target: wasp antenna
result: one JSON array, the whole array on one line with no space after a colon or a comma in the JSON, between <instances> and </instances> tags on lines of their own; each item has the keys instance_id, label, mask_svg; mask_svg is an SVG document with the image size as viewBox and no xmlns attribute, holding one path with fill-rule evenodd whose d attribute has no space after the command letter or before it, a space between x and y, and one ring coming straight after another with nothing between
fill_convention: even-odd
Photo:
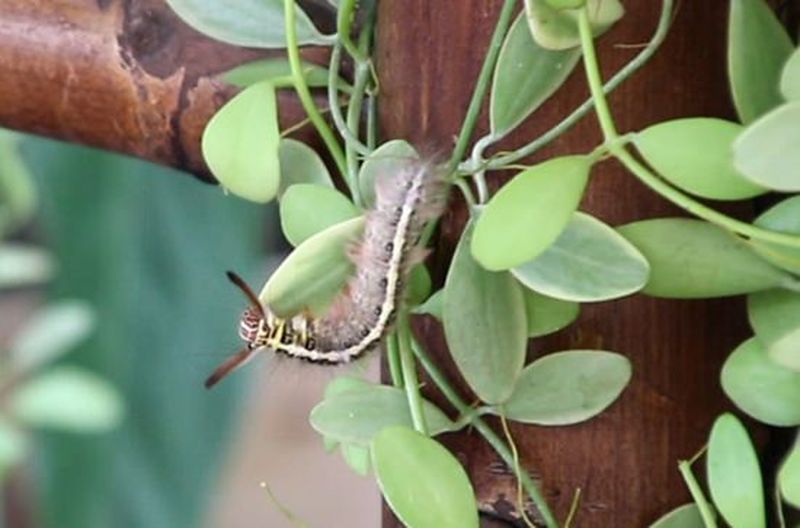
<instances>
[{"instance_id":1,"label":"wasp antenna","mask_svg":"<svg viewBox=\"0 0 800 528\"><path fill-rule=\"evenodd\" d=\"M226 274L229 280L241 290L249 300L252 307L265 319L265 314L264 309L258 297L244 280L238 275L232 271L227 271Z\"/></svg>"},{"instance_id":2,"label":"wasp antenna","mask_svg":"<svg viewBox=\"0 0 800 528\"><path fill-rule=\"evenodd\" d=\"M204 384L207 389L211 388L229 374L249 361L260 349L256 349L244 348L227 359L215 369L213 373L205 380Z\"/></svg>"}]
</instances>

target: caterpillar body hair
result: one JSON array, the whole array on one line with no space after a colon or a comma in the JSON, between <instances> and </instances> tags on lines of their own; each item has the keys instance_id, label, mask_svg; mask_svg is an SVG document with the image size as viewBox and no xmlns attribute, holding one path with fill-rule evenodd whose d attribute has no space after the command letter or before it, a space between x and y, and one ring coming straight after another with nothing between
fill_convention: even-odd
<instances>
[{"instance_id":1,"label":"caterpillar body hair","mask_svg":"<svg viewBox=\"0 0 800 528\"><path fill-rule=\"evenodd\" d=\"M206 387L210 387L264 349L320 364L341 364L350 362L378 346L392 325L398 305L402 298L411 268L425 258L426 250L419 246L419 239L425 225L441 215L446 205L447 189L444 171L432 163L409 158L396 172L379 175L375 183L375 206L367 213L362 239L350 250L356 272L324 316L315 318L303 313L287 319L277 318L239 277L229 272L228 276L247 296L250 302L241 319L239 333L247 346L220 365L206 381Z\"/></svg>"}]
</instances>

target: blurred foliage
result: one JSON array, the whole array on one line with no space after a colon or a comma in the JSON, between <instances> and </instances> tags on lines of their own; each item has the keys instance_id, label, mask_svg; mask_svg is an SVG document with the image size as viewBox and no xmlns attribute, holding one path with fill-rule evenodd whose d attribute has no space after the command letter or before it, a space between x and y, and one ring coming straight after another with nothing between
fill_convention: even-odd
<instances>
[{"instance_id":1,"label":"blurred foliage","mask_svg":"<svg viewBox=\"0 0 800 528\"><path fill-rule=\"evenodd\" d=\"M211 393L202 389L202 380L214 365L237 345L236 324L243 302L223 277L225 269L237 269L250 279L262 279L263 211L223 195L218 188L202 185L188 177L119 156L28 138L21 148L40 186L44 233L60 267L51 296L87 299L96 309L97 330L91 340L70 357L70 363L86 367L110 379L122 392L128 408L123 426L107 436L79 437L53 432L42 436L37 470L42 478L41 511L43 526L64 528L125 527L199 527L232 425L235 400L243 377L237 377Z\"/></svg>"}]
</instances>

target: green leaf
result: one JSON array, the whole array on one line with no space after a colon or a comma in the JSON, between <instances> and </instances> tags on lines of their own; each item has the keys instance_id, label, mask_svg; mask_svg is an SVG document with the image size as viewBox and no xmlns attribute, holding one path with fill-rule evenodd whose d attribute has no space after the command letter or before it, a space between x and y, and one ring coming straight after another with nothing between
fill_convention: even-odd
<instances>
[{"instance_id":1,"label":"green leaf","mask_svg":"<svg viewBox=\"0 0 800 528\"><path fill-rule=\"evenodd\" d=\"M24 244L12 243L5 243L0 246L0 288L18 287L38 284L50 280L54 272L55 265L49 253L42 249Z\"/></svg>"},{"instance_id":2,"label":"green leaf","mask_svg":"<svg viewBox=\"0 0 800 528\"><path fill-rule=\"evenodd\" d=\"M280 135L278 127L275 88L268 82L261 82L248 87L225 104L209 121L202 138L202 151L207 164L222 186L237 196L253 201L264 203L274 198L278 190L280 178L279 147Z\"/></svg>"},{"instance_id":3,"label":"green leaf","mask_svg":"<svg viewBox=\"0 0 800 528\"><path fill-rule=\"evenodd\" d=\"M279 145L279 156L281 171L278 198L282 196L291 185L301 183L316 184L333 188L334 186L328 170L323 161L315 151L302 142L289 138L281 138Z\"/></svg>"},{"instance_id":4,"label":"green leaf","mask_svg":"<svg viewBox=\"0 0 800 528\"><path fill-rule=\"evenodd\" d=\"M369 473L371 465L370 449L363 446L348 444L342 444L341 449L342 455L345 461L353 471L360 475L365 476Z\"/></svg>"},{"instance_id":5,"label":"green leaf","mask_svg":"<svg viewBox=\"0 0 800 528\"><path fill-rule=\"evenodd\" d=\"M443 306L444 330L451 355L468 384L482 400L488 403L499 403L509 398L524 363L527 339L527 323L522 290L509 272L490 272L481 267L472 257L469 251L473 228L473 222L466 227L456 250L445 282Z\"/></svg>"},{"instance_id":6,"label":"green leaf","mask_svg":"<svg viewBox=\"0 0 800 528\"><path fill-rule=\"evenodd\" d=\"M649 527L651 528L706 528L698 508L695 504L691 503L679 507L666 514Z\"/></svg>"},{"instance_id":7,"label":"green leaf","mask_svg":"<svg viewBox=\"0 0 800 528\"><path fill-rule=\"evenodd\" d=\"M323 399L327 399L346 392L357 389L367 388L371 386L370 382L361 378L344 375L333 378L326 386ZM336 439L323 435L323 441L326 452L331 452L340 444ZM343 448L342 453L346 461L347 457Z\"/></svg>"},{"instance_id":8,"label":"green leaf","mask_svg":"<svg viewBox=\"0 0 800 528\"><path fill-rule=\"evenodd\" d=\"M432 280L428 271L424 264L420 264L411 269L408 284L408 288L405 294L406 298L406 303L410 306L415 306L426 300L429 296L432 288Z\"/></svg>"},{"instance_id":9,"label":"green leaf","mask_svg":"<svg viewBox=\"0 0 800 528\"><path fill-rule=\"evenodd\" d=\"M792 451L782 464L778 474L778 481L781 493L785 501L796 508L800 508L800 444L796 444Z\"/></svg>"},{"instance_id":10,"label":"green leaf","mask_svg":"<svg viewBox=\"0 0 800 528\"><path fill-rule=\"evenodd\" d=\"M766 526L762 482L758 459L746 430L739 420L731 414L727 413L717 418L712 429L709 440L707 458L708 485L714 503L721 516L734 528L761 528Z\"/></svg>"},{"instance_id":11,"label":"green leaf","mask_svg":"<svg viewBox=\"0 0 800 528\"><path fill-rule=\"evenodd\" d=\"M440 289L432 294L424 303L413 308L411 312L415 314L425 314L430 315L441 321L443 318L444 289Z\"/></svg>"},{"instance_id":12,"label":"green leaf","mask_svg":"<svg viewBox=\"0 0 800 528\"><path fill-rule=\"evenodd\" d=\"M782 102L778 87L782 66L794 49L791 40L765 0L731 0L728 33L728 74L735 107L742 122L750 123Z\"/></svg>"},{"instance_id":13,"label":"green leaf","mask_svg":"<svg viewBox=\"0 0 800 528\"><path fill-rule=\"evenodd\" d=\"M513 129L534 111L560 87L573 70L581 55L580 48L564 50L549 50L538 45L532 38L525 15L521 13L511 27L499 55L495 69L490 102L490 118L491 130L494 135L501 136Z\"/></svg>"},{"instance_id":14,"label":"green leaf","mask_svg":"<svg viewBox=\"0 0 800 528\"><path fill-rule=\"evenodd\" d=\"M735 139L743 129L742 125L716 118L686 118L662 122L647 128L634 136L634 143L648 163L666 179L678 187L701 197L720 200L740 200L764 194L766 189L749 181L736 171L733 165L732 148Z\"/></svg>"},{"instance_id":15,"label":"green leaf","mask_svg":"<svg viewBox=\"0 0 800 528\"><path fill-rule=\"evenodd\" d=\"M784 98L789 101L793 101L800 100L800 48L797 48L788 59L783 68L780 85L781 92Z\"/></svg>"},{"instance_id":16,"label":"green leaf","mask_svg":"<svg viewBox=\"0 0 800 528\"><path fill-rule=\"evenodd\" d=\"M226 82L244 88L262 81L270 81L277 87L283 87L284 83L275 82L283 80L288 81L287 87L293 86L291 79L292 71L287 57L272 57L250 62L240 65L224 73L221 78ZM301 61L302 70L308 87L327 87L328 73L327 69L312 63Z\"/></svg>"},{"instance_id":17,"label":"green leaf","mask_svg":"<svg viewBox=\"0 0 800 528\"><path fill-rule=\"evenodd\" d=\"M735 295L768 289L779 286L789 276L761 259L741 240L723 229L703 221L679 218L662 218L636 222L619 227L618 231L636 246L650 263L651 271L649 280L642 292L656 297L679 298L702 298Z\"/></svg>"},{"instance_id":18,"label":"green leaf","mask_svg":"<svg viewBox=\"0 0 800 528\"><path fill-rule=\"evenodd\" d=\"M512 269L513 275L527 288L557 299L582 302L602 301L622 297L638 291L647 283L649 272L649 263L634 246L612 228L588 214L576 212L570 222L552 245L536 258Z\"/></svg>"},{"instance_id":19,"label":"green leaf","mask_svg":"<svg viewBox=\"0 0 800 528\"><path fill-rule=\"evenodd\" d=\"M17 427L10 423L4 418L0 418L0 482L4 483L10 469L22 460L27 449L27 438Z\"/></svg>"},{"instance_id":20,"label":"green leaf","mask_svg":"<svg viewBox=\"0 0 800 528\"><path fill-rule=\"evenodd\" d=\"M374 207L375 197L375 182L380 174L396 174L398 170L406 165L409 159L418 159L418 154L412 145L403 140L391 140L381 145L367 157L360 170L358 180L364 207L369 208Z\"/></svg>"},{"instance_id":21,"label":"green leaf","mask_svg":"<svg viewBox=\"0 0 800 528\"><path fill-rule=\"evenodd\" d=\"M120 395L113 386L93 373L81 368L64 366L51 369L18 387L11 396L10 411L14 417L30 426L48 428L80 433L106 432L118 426L123 418L124 406Z\"/></svg>"},{"instance_id":22,"label":"green leaf","mask_svg":"<svg viewBox=\"0 0 800 528\"><path fill-rule=\"evenodd\" d=\"M558 9L552 6L551 0L525 0L525 11L531 32L536 42L544 48L558 50L576 47L580 45L580 38L578 28L578 22L579 10ZM594 35L598 36L606 31L624 15L624 8L618 0L587 0L586 5Z\"/></svg>"},{"instance_id":23,"label":"green leaf","mask_svg":"<svg viewBox=\"0 0 800 528\"><path fill-rule=\"evenodd\" d=\"M528 337L533 338L551 334L571 324L579 315L580 307L578 303L554 299L525 288L523 289L527 319Z\"/></svg>"},{"instance_id":24,"label":"green leaf","mask_svg":"<svg viewBox=\"0 0 800 528\"><path fill-rule=\"evenodd\" d=\"M374 440L371 447L373 464L380 489L392 510L407 528L478 528L479 522L475 497L469 478L461 465L450 452L434 440L405 427L391 427L383 430Z\"/></svg>"},{"instance_id":25,"label":"green leaf","mask_svg":"<svg viewBox=\"0 0 800 528\"><path fill-rule=\"evenodd\" d=\"M755 183L782 192L800 192L800 100L779 107L760 118L747 128L734 143L734 164L742 174Z\"/></svg>"},{"instance_id":26,"label":"green leaf","mask_svg":"<svg viewBox=\"0 0 800 528\"><path fill-rule=\"evenodd\" d=\"M348 245L358 238L363 230L364 218L359 217L334 225L304 241L286 258L266 283L259 296L262 302L270 307L277 316L282 317L293 315L307 308L316 313L321 313L342 289L355 268L346 253Z\"/></svg>"},{"instance_id":27,"label":"green leaf","mask_svg":"<svg viewBox=\"0 0 800 528\"><path fill-rule=\"evenodd\" d=\"M327 397L311 411L310 422L315 430L327 437L343 443L367 446L376 434L386 427L398 425L412 427L413 423L404 390L384 385L370 385L352 389ZM446 415L433 404L424 399L423 407L430 434L434 435L454 429L454 424Z\"/></svg>"},{"instance_id":28,"label":"green leaf","mask_svg":"<svg viewBox=\"0 0 800 528\"><path fill-rule=\"evenodd\" d=\"M580 201L586 185L592 161L587 156L568 156L553 159L531 167L518 174L498 191L485 208L477 222L471 248L473 256L486 269L495 271L512 268L535 258L555 241L570 221Z\"/></svg>"},{"instance_id":29,"label":"green leaf","mask_svg":"<svg viewBox=\"0 0 800 528\"><path fill-rule=\"evenodd\" d=\"M68 352L82 341L86 339L94 326L94 315L88 303L78 301L58 301L45 306L45 308L36 313L12 342L9 353L11 366L15 374L27 374L56 359Z\"/></svg>"},{"instance_id":30,"label":"green leaf","mask_svg":"<svg viewBox=\"0 0 800 528\"><path fill-rule=\"evenodd\" d=\"M721 372L721 384L726 394L740 409L760 421L774 426L800 426L800 374L775 364L769 357L755 336L741 344L727 359Z\"/></svg>"},{"instance_id":31,"label":"green leaf","mask_svg":"<svg viewBox=\"0 0 800 528\"><path fill-rule=\"evenodd\" d=\"M753 222L755 226L782 233L800 235L800 196L794 196L781 201L763 213ZM751 240L750 245L760 256L771 263L796 275L800 275L800 249L773 243Z\"/></svg>"},{"instance_id":32,"label":"green leaf","mask_svg":"<svg viewBox=\"0 0 800 528\"><path fill-rule=\"evenodd\" d=\"M526 366L517 382L511 397L496 413L503 413L512 420L543 425L569 425L584 421L600 413L615 401L629 382L631 375L631 364L625 357L611 352L584 350L571 350L547 355Z\"/></svg>"},{"instance_id":33,"label":"green leaf","mask_svg":"<svg viewBox=\"0 0 800 528\"><path fill-rule=\"evenodd\" d=\"M280 216L283 233L292 245L297 246L312 236L334 225L359 216L361 212L348 198L334 188L311 184L295 184L288 189L281 199L280 204Z\"/></svg>"},{"instance_id":34,"label":"green leaf","mask_svg":"<svg viewBox=\"0 0 800 528\"><path fill-rule=\"evenodd\" d=\"M18 151L19 138L17 134L4 130L0 130L0 237L23 225L30 220L36 210L37 202L37 194L28 168Z\"/></svg>"},{"instance_id":35,"label":"green leaf","mask_svg":"<svg viewBox=\"0 0 800 528\"><path fill-rule=\"evenodd\" d=\"M752 294L748 297L748 310L750 322L759 340L766 350L770 358L780 365L800 372L800 293L776 289Z\"/></svg>"},{"instance_id":36,"label":"green leaf","mask_svg":"<svg viewBox=\"0 0 800 528\"><path fill-rule=\"evenodd\" d=\"M212 38L231 44L244 47L271 48L284 48L286 44L283 0L219 0L210 3L204 0L167 0L168 4L188 25ZM319 33L302 9L296 8L296 28L299 45L316 44L330 44L329 38Z\"/></svg>"}]
</instances>

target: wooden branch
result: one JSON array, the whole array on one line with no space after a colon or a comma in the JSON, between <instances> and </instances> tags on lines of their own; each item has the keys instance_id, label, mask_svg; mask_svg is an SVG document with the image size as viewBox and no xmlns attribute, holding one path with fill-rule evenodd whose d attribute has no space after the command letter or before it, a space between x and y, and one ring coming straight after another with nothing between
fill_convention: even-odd
<instances>
[{"instance_id":1,"label":"wooden branch","mask_svg":"<svg viewBox=\"0 0 800 528\"><path fill-rule=\"evenodd\" d=\"M267 55L263 50L242 49L211 40L188 27L172 13L163 0L1 0L0 5L0 126L120 152L191 172L206 179L211 179L200 152L200 140L203 128L210 117L237 90L214 77L234 66ZM296 98L287 91L281 91L279 98L281 126L285 128L301 121L305 116ZM311 48L305 56L312 60L323 57L325 50Z\"/></svg>"}]
</instances>

